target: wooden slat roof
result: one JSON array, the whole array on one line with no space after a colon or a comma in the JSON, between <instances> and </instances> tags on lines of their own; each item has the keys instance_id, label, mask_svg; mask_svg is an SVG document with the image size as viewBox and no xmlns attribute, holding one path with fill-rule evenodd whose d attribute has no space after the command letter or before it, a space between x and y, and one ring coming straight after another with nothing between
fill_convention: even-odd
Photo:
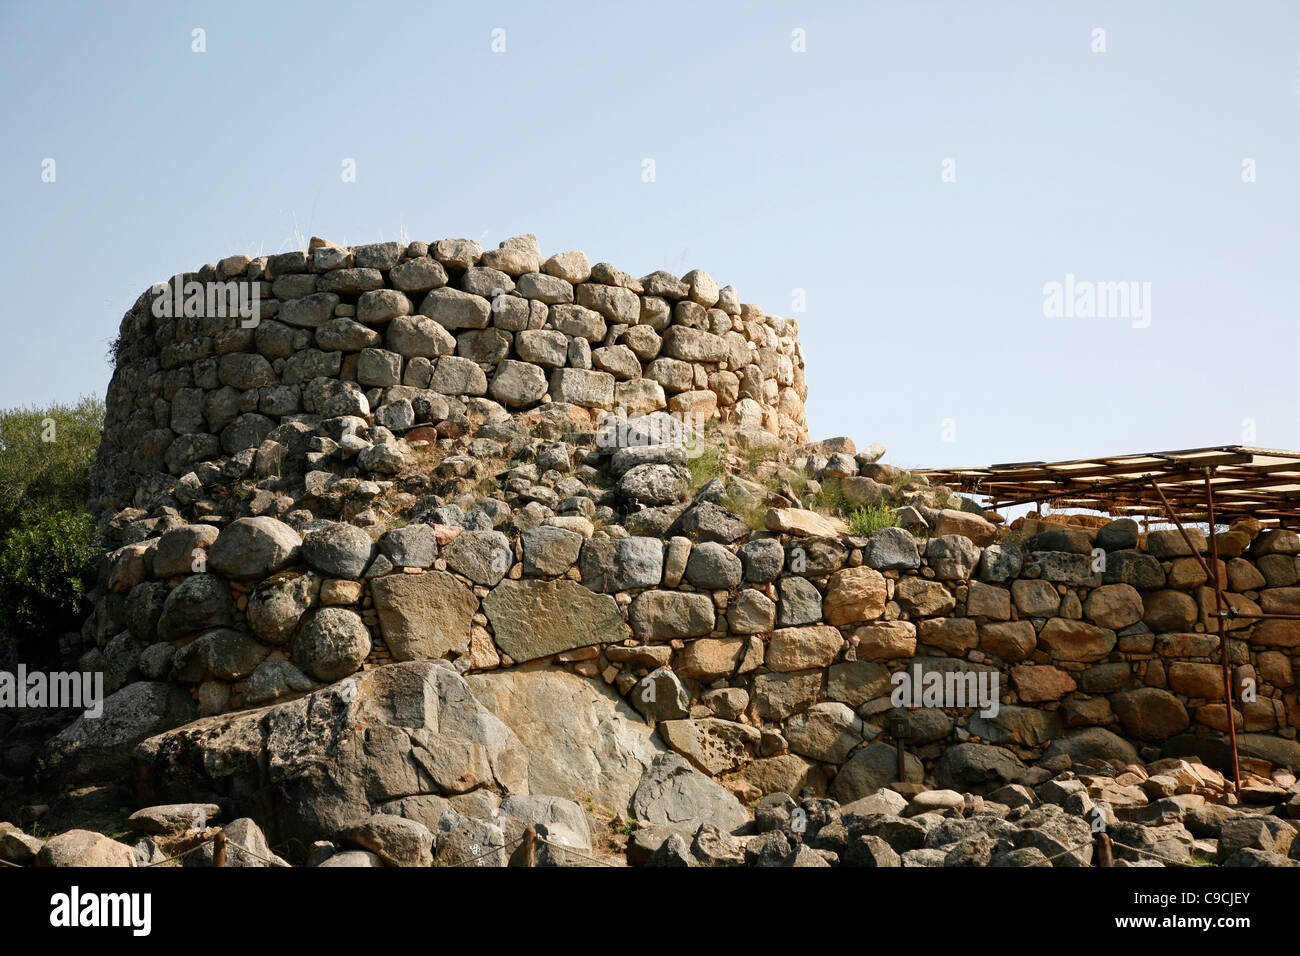
<instances>
[{"instance_id":1,"label":"wooden slat roof","mask_svg":"<svg viewBox=\"0 0 1300 956\"><path fill-rule=\"evenodd\" d=\"M993 508L1019 504L1050 503L1054 510L1073 508L1097 510L1119 517L1167 518L1160 497L1150 485L1154 477L1182 521L1206 522L1205 474L1208 468L1214 493L1216 520L1224 523L1249 515L1267 525L1300 528L1300 452L1233 445L1225 446L1093 458L1049 463L1038 461L998 464L985 467L914 469L935 483L989 499Z\"/></svg>"}]
</instances>

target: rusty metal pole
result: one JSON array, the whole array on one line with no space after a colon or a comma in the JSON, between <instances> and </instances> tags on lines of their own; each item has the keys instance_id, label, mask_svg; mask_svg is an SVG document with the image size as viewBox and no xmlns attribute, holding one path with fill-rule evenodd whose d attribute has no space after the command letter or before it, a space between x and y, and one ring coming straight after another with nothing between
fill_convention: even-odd
<instances>
[{"instance_id":1,"label":"rusty metal pole","mask_svg":"<svg viewBox=\"0 0 1300 956\"><path fill-rule=\"evenodd\" d=\"M1217 561L1217 541L1214 530L1213 498L1210 488L1209 468L1206 472L1207 507L1212 555L1215 565L1213 571L1193 545L1191 539L1155 478L1150 483L1161 499L1167 515L1177 528L1191 554L1196 560L1215 590L1218 627L1220 638L1220 650L1224 679L1225 701L1232 757L1234 792L1240 794L1240 772L1236 741L1234 713L1228 674L1226 632L1222 611L1222 600Z\"/></svg>"},{"instance_id":2,"label":"rusty metal pole","mask_svg":"<svg viewBox=\"0 0 1300 956\"><path fill-rule=\"evenodd\" d=\"M530 826L525 829L522 839L522 845L521 866L526 867L535 867L537 855L537 832L535 826Z\"/></svg>"},{"instance_id":3,"label":"rusty metal pole","mask_svg":"<svg viewBox=\"0 0 1300 956\"><path fill-rule=\"evenodd\" d=\"M906 781L906 771L904 741L910 735L908 722L905 717L898 716L891 718L890 727L890 732L896 742L897 778L900 782Z\"/></svg>"},{"instance_id":4,"label":"rusty metal pole","mask_svg":"<svg viewBox=\"0 0 1300 956\"><path fill-rule=\"evenodd\" d=\"M214 838L213 849L213 867L225 867L227 854L227 837L223 830L218 830Z\"/></svg>"},{"instance_id":5,"label":"rusty metal pole","mask_svg":"<svg viewBox=\"0 0 1300 956\"><path fill-rule=\"evenodd\" d=\"M1257 613L1240 611L1229 607L1227 613L1230 618L1270 619L1300 620L1300 614L1268 613Z\"/></svg>"},{"instance_id":6,"label":"rusty metal pole","mask_svg":"<svg viewBox=\"0 0 1300 956\"><path fill-rule=\"evenodd\" d=\"M1109 868L1113 867L1113 850L1111 838L1104 831L1094 834L1095 867Z\"/></svg>"},{"instance_id":7,"label":"rusty metal pole","mask_svg":"<svg viewBox=\"0 0 1300 956\"><path fill-rule=\"evenodd\" d=\"M1219 567L1214 501L1211 478L1211 469L1207 468L1205 472L1205 483L1211 552L1212 584L1214 591L1221 660L1222 677L1232 757L1234 791L1238 796L1241 790L1239 761L1235 727L1235 715L1229 668L1228 653L1222 586L1218 573Z\"/></svg>"},{"instance_id":8,"label":"rusty metal pole","mask_svg":"<svg viewBox=\"0 0 1300 956\"><path fill-rule=\"evenodd\" d=\"M1206 575L1208 581L1213 576L1209 567L1204 559L1193 545L1191 539L1158 483L1153 478L1150 483L1162 500L1166 513L1179 532L1191 554Z\"/></svg>"}]
</instances>

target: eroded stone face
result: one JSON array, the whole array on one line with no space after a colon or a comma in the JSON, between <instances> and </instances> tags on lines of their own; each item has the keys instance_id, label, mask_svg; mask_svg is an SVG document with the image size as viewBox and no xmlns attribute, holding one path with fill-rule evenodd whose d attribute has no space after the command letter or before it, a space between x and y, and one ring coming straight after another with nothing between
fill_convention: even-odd
<instances>
[{"instance_id":1,"label":"eroded stone face","mask_svg":"<svg viewBox=\"0 0 1300 956\"><path fill-rule=\"evenodd\" d=\"M282 570L298 557L303 540L292 527L271 517L260 516L249 518L239 518L223 529L209 549L208 562L213 570L234 578L248 579L261 577Z\"/></svg>"},{"instance_id":2,"label":"eroded stone face","mask_svg":"<svg viewBox=\"0 0 1300 956\"><path fill-rule=\"evenodd\" d=\"M311 582L305 574L288 573L268 579L260 584L250 596L247 611L249 625L259 638L271 644L284 644L292 638L302 616L312 604Z\"/></svg>"},{"instance_id":3,"label":"eroded stone face","mask_svg":"<svg viewBox=\"0 0 1300 956\"><path fill-rule=\"evenodd\" d=\"M383 639L396 660L439 659L449 653L463 654L467 652L473 615L478 609L479 603L473 592L452 575L445 572L434 571L417 575L399 574L375 579L371 585Z\"/></svg>"},{"instance_id":4,"label":"eroded stone face","mask_svg":"<svg viewBox=\"0 0 1300 956\"><path fill-rule=\"evenodd\" d=\"M370 652L371 646L370 634L360 616L353 611L337 607L325 607L314 613L295 642L295 660L307 674L321 681L337 681L357 671Z\"/></svg>"},{"instance_id":5,"label":"eroded stone face","mask_svg":"<svg viewBox=\"0 0 1300 956\"><path fill-rule=\"evenodd\" d=\"M634 599L629 610L629 622L634 632L640 637L651 640L692 637L707 634L712 629L715 617L713 603L705 595L656 590L643 592Z\"/></svg>"},{"instance_id":6,"label":"eroded stone face","mask_svg":"<svg viewBox=\"0 0 1300 956\"><path fill-rule=\"evenodd\" d=\"M579 647L617 642L627 637L629 632L612 597L594 593L573 581L507 581L497 585L484 600L484 610L494 630L496 644L517 661L527 661Z\"/></svg>"},{"instance_id":7,"label":"eroded stone face","mask_svg":"<svg viewBox=\"0 0 1300 956\"><path fill-rule=\"evenodd\" d=\"M823 611L830 624L838 626L874 620L883 613L886 601L885 579L878 571L865 567L840 570L831 576L823 604Z\"/></svg>"},{"instance_id":8,"label":"eroded stone face","mask_svg":"<svg viewBox=\"0 0 1300 956\"><path fill-rule=\"evenodd\" d=\"M501 794L527 793L530 756L514 733L471 694L464 680L445 662L422 661L377 668L288 703L202 719L144 742L136 756L145 797L161 804L176 792L196 786L231 798L240 811L257 817L276 841L329 839L347 828L361 825L385 802L418 794L456 795L486 788ZM232 750L248 757L231 765L226 757Z\"/></svg>"},{"instance_id":9,"label":"eroded stone face","mask_svg":"<svg viewBox=\"0 0 1300 956\"><path fill-rule=\"evenodd\" d=\"M624 809L639 783L643 772L666 747L635 711L603 684L562 670L507 669L468 675L467 682L476 699L516 733L532 755L527 772L530 793L589 795L607 806Z\"/></svg>"}]
</instances>

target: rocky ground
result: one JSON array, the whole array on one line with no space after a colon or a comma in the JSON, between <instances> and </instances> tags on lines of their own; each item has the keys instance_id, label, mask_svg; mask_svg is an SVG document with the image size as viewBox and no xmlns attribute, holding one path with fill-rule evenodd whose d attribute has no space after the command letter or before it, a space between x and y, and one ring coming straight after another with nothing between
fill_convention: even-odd
<instances>
[{"instance_id":1,"label":"rocky ground","mask_svg":"<svg viewBox=\"0 0 1300 956\"><path fill-rule=\"evenodd\" d=\"M229 837L228 866L523 865L533 833L538 865L1087 865L1098 827L1112 835L1117 865L1295 865L1299 715L1292 661L1300 633L1283 625L1249 638L1234 620L1229 662L1261 692L1231 716L1221 702L1218 641L1207 630L1201 565L1176 531L1141 534L1132 520L1027 518L1011 522L843 437L808 442L797 323L765 314L704 273L634 277L574 252L542 259L531 236L486 252L465 240L342 248L314 239L309 253L223 260L197 276L261 281L270 296L256 331L226 320L156 318L146 293L124 320L94 503L109 549L86 623L59 643L64 666L105 675L105 720L52 711L0 712L0 820L0 859L16 865L210 865L213 823ZM1218 536L1234 608L1300 609L1300 537L1243 521ZM913 711L901 775L890 736L890 673L914 659L945 673L1008 673L1001 723L955 708ZM1217 773L1228 719L1240 722L1246 786L1238 799ZM1091 566L1097 548L1111 561L1104 575Z\"/></svg>"},{"instance_id":2,"label":"rocky ground","mask_svg":"<svg viewBox=\"0 0 1300 956\"><path fill-rule=\"evenodd\" d=\"M1174 866L1283 867L1300 865L1300 786L1251 794L1263 803L1238 804L1221 776L1203 765L1176 759L1118 768L1098 760L1054 772L1050 766L1034 767L1024 782L1001 787L983 796L899 783L845 806L826 798L771 793L739 815L714 785L675 755L665 753L646 772L630 806L643 820L549 796L508 797L492 812L448 809L425 817L429 825L394 813L377 813L327 839L308 843L297 865L336 867L417 866L777 866L964 867L1095 866L1095 832L1102 830L1110 837L1115 867ZM78 827L44 840L8 823L0 824L0 859L21 866L213 866L213 826L227 834L226 866L291 866L272 849L257 822L246 817L225 822L221 805L186 803L143 808L127 816L116 839ZM126 794L93 789L71 795L55 813L85 812ZM523 832L531 827L538 837L534 859L526 863Z\"/></svg>"},{"instance_id":3,"label":"rocky ground","mask_svg":"<svg viewBox=\"0 0 1300 956\"><path fill-rule=\"evenodd\" d=\"M522 834L530 827L539 835L534 865L763 866L1091 866L1097 827L1111 835L1117 866L1294 866L1300 859L1300 842L1292 843L1300 816L1300 787L1287 770L1259 767L1239 801L1219 773L1193 760L1169 759L1142 765L1049 755L1008 784L1008 768L987 766L991 747L945 750L943 778L970 784L968 793L913 779L890 784L846 805L816 794L771 793L746 805L676 753L661 753L648 764L626 806L525 794L529 749L474 696L464 677L482 663L471 653L443 660L369 666L344 680L285 661L285 686L264 697L242 693L258 709L231 709L227 699L208 716L150 738L132 752L138 787L87 786L45 805L20 805L15 824L0 824L0 859L18 865L212 866L214 825L228 836L227 866L523 866ZM406 476L402 488L420 487L420 497L386 482L363 499L314 495L314 508L360 521L353 525L303 512L298 531L325 530L315 562L354 577L367 562L405 564L426 535L453 571L470 574L491 556L472 550L458 560L449 545L468 532L504 530L521 536L522 561L545 567L568 542L627 538L630 530L670 537L686 516L725 535L731 525L842 534L853 511L870 501L923 531L940 524L996 541L1000 519L915 477L874 464L880 448L857 456L818 445L754 455L737 435L710 428L704 455L684 456L680 445L643 445L609 451L526 435L512 419L487 438L438 439L446 454L434 468ZM115 518L114 530L126 543L173 520L166 514ZM343 531L378 520L382 505L411 519L383 534L375 557L371 537ZM254 627L274 628L285 600L279 594L260 611L255 594L244 607ZM183 799L206 793L212 802L161 804L129 812L139 790ZM833 481L852 502L817 497ZM11 765L23 757L24 739L6 753ZM578 567L568 573L579 580L593 569Z\"/></svg>"}]
</instances>

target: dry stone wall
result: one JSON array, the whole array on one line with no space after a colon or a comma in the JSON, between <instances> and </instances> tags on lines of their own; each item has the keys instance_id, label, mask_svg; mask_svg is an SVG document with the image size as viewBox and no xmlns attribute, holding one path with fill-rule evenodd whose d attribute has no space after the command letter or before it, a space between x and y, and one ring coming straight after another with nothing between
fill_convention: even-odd
<instances>
[{"instance_id":1,"label":"dry stone wall","mask_svg":"<svg viewBox=\"0 0 1300 956\"><path fill-rule=\"evenodd\" d=\"M679 277L660 270L638 279L603 262L592 266L581 251L542 257L535 238L528 234L486 251L469 239L340 247L315 239L310 250L263 257L234 256L152 287L123 318L108 397L104 445L96 472L97 510L115 510L210 461L253 459L268 437L284 446L305 441L319 421L356 416L395 435L450 436L505 410L515 414L542 407L580 427L606 411L637 415L664 409L696 421L719 420L798 442L806 439L806 386L796 321L766 314L700 269ZM360 463L373 474L394 474L401 462L383 441ZM253 319L237 313L239 300L257 313Z\"/></svg>"},{"instance_id":2,"label":"dry stone wall","mask_svg":"<svg viewBox=\"0 0 1300 956\"><path fill-rule=\"evenodd\" d=\"M93 612L74 647L84 668L104 671L108 691L184 687L198 716L290 700L384 663L448 658L462 674L561 668L617 691L670 748L744 800L810 788L847 804L897 778L896 736L904 739L906 776L961 791L988 791L1025 777L1028 764L1056 754L1118 763L1193 753L1222 766L1228 719L1235 719L1246 758L1298 768L1300 622L1229 621L1233 714L1224 708L1213 593L1181 535L1117 521L1095 530L1034 523L1011 537L974 513L908 509L917 520L854 538L812 512L772 510L760 529L734 512L719 481L688 494L689 451L636 430L672 412L730 424L751 447L800 445L803 465L868 494L891 475L875 450L857 455L850 441L805 445L802 366L794 323L763 315L700 272L634 278L572 252L543 260L528 236L486 253L467 240L316 249L261 260L229 259L198 275L259 281L271 294L254 329L234 319L158 318L146 294L125 318L97 479L99 508L110 543ZM1220 571L1232 608L1300 613L1300 536L1243 522L1219 536ZM918 709L895 707L900 673L920 684L938 674L949 691L992 687L997 707L920 699ZM604 443L595 415L618 404L646 416Z\"/></svg>"},{"instance_id":3,"label":"dry stone wall","mask_svg":"<svg viewBox=\"0 0 1300 956\"><path fill-rule=\"evenodd\" d=\"M964 791L1017 780L1031 761L1062 751L1078 761L1100 756L1124 764L1166 753L1193 753L1220 764L1226 722L1212 592L1177 532L1152 532L1141 544L1133 527L1103 528L1100 541L1079 530L1044 531L1025 550L1009 545L978 546L962 535L917 537L898 527L866 537L804 537L755 531L704 502L681 514L694 533L595 539L551 524L507 534L414 523L370 539L329 521L302 534L270 516L237 519L215 535L204 525L184 525L114 553L108 587L125 601L127 632L110 640L103 653L111 660L135 659L143 677L186 683L203 714L273 702L384 661L452 657L463 673L543 663L613 685L656 729L665 743L745 799L809 787L849 803L895 778L893 677L898 672L996 676L997 714L935 705L906 712L910 775ZM1294 622L1236 619L1229 623L1232 683L1256 692L1234 712L1244 754L1294 768L1300 711L1294 678L1300 634ZM1300 610L1300 542L1292 532L1272 531L1221 564L1230 604L1240 610ZM186 556L207 540L210 571L174 575L173 555ZM962 754L964 743L995 745Z\"/></svg>"}]
</instances>

